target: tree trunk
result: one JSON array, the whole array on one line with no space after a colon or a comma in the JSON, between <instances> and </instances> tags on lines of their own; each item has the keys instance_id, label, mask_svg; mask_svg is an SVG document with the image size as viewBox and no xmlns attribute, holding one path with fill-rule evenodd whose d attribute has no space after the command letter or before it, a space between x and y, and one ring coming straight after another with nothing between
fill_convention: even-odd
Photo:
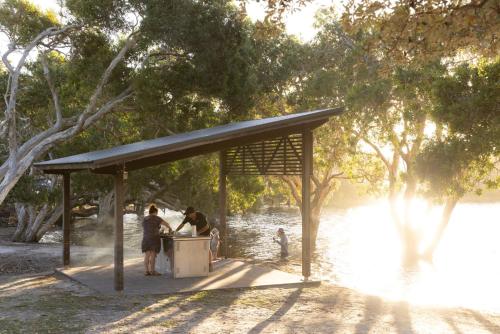
<instances>
[{"instance_id":1,"label":"tree trunk","mask_svg":"<svg viewBox=\"0 0 500 334\"><path fill-rule=\"evenodd\" d=\"M399 215L397 207L397 195L396 182L397 180L395 175L391 173L390 172L389 179L389 193L388 197L390 209L391 216L395 227L399 235L403 235L403 228L401 220L399 216Z\"/></svg>"},{"instance_id":2,"label":"tree trunk","mask_svg":"<svg viewBox=\"0 0 500 334\"><path fill-rule=\"evenodd\" d=\"M76 27L72 26L66 26L59 29L54 27L48 28L37 35L21 52L21 56L15 67L9 60L9 56L13 51L20 51L15 47L15 43L9 43L8 50L2 55L2 60L9 74L6 91L4 95L5 101L5 129L0 135L6 132L9 151L9 156L0 166L0 205L3 203L8 194L31 166L33 162L57 144L72 138L88 128L108 113L112 111L114 107L128 98L132 95L132 87L128 87L117 96L110 98L107 102L100 104L104 89L111 77L114 69L122 60L130 49L135 46L137 37L134 33L130 35L118 53L108 66L101 77L86 106L78 116L69 118L63 118L57 92L54 88L47 63L42 62L47 83L52 95L52 99L56 113L56 122L49 124L47 129L34 134L31 138L22 143L18 142L18 128L16 122L17 117L16 113L17 95L19 87L19 77L31 52L42 44L48 38L62 34Z\"/></svg>"},{"instance_id":3,"label":"tree trunk","mask_svg":"<svg viewBox=\"0 0 500 334\"><path fill-rule=\"evenodd\" d=\"M99 224L113 225L114 207L114 192L113 190L102 196L102 194L99 198L99 210L97 220Z\"/></svg>"},{"instance_id":4,"label":"tree trunk","mask_svg":"<svg viewBox=\"0 0 500 334\"><path fill-rule=\"evenodd\" d=\"M316 250L317 242L317 237L319 229L320 221L320 208L318 207L313 207L315 208L311 208L311 217L310 221L311 225L311 231L310 229L311 235L310 243L311 247L311 253L312 253Z\"/></svg>"},{"instance_id":5,"label":"tree trunk","mask_svg":"<svg viewBox=\"0 0 500 334\"><path fill-rule=\"evenodd\" d=\"M446 200L445 205L443 209L442 217L440 223L432 241L423 254L423 258L427 260L432 261L435 251L441 240L448 225L453 211L459 199L455 197L451 197Z\"/></svg>"},{"instance_id":6,"label":"tree trunk","mask_svg":"<svg viewBox=\"0 0 500 334\"><path fill-rule=\"evenodd\" d=\"M403 232L402 237L403 251L404 263L407 265L411 265L417 262L419 257L418 251L419 241L418 235L412 226L412 203L414 199L416 191L417 183L417 179L409 169L408 172L404 197L404 211Z\"/></svg>"},{"instance_id":7,"label":"tree trunk","mask_svg":"<svg viewBox=\"0 0 500 334\"><path fill-rule=\"evenodd\" d=\"M39 229L43 221L47 218L48 210L48 206L49 205L45 204L40 211L36 212L35 207L31 206L29 211L30 213L29 218L29 222L25 231L23 239L24 242L32 242L36 241L36 236Z\"/></svg>"},{"instance_id":8,"label":"tree trunk","mask_svg":"<svg viewBox=\"0 0 500 334\"><path fill-rule=\"evenodd\" d=\"M21 241L21 238L26 227L26 219L27 214L25 205L24 205L20 203L15 203L15 209L17 218L17 222L16 229L13 235L12 240L12 241L16 242Z\"/></svg>"},{"instance_id":9,"label":"tree trunk","mask_svg":"<svg viewBox=\"0 0 500 334\"><path fill-rule=\"evenodd\" d=\"M38 242L45 234L48 230L54 226L58 221L62 219L63 208L63 204L58 204L52 211L48 216L48 217L42 224L36 233L36 241Z\"/></svg>"},{"instance_id":10,"label":"tree trunk","mask_svg":"<svg viewBox=\"0 0 500 334\"><path fill-rule=\"evenodd\" d=\"M315 185L311 202L311 217L310 221L311 227L311 237L310 241L311 249L311 253L315 251L318 232L319 229L321 212L324 202L328 197L334 187L334 180L333 169L331 169L326 172L321 181L316 178L312 178ZM298 178L288 177L285 176L280 178L287 183L296 202L299 206L301 210L301 214L303 214L302 209L302 199L300 193L301 182Z\"/></svg>"},{"instance_id":11,"label":"tree trunk","mask_svg":"<svg viewBox=\"0 0 500 334\"><path fill-rule=\"evenodd\" d=\"M140 202L142 203L136 203L135 206L135 210L139 220L143 220L144 216L145 207L144 203Z\"/></svg>"}]
</instances>

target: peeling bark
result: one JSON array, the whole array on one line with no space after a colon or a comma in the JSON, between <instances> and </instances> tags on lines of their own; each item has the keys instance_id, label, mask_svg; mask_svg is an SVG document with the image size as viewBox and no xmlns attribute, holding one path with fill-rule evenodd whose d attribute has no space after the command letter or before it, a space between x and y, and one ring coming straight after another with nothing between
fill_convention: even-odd
<instances>
[{"instance_id":1,"label":"peeling bark","mask_svg":"<svg viewBox=\"0 0 500 334\"><path fill-rule=\"evenodd\" d=\"M99 106L99 99L103 96L104 88L108 82L114 69L122 61L126 54L136 43L136 34L131 34L119 52L110 63L101 77L85 109L76 117L63 119L57 93L46 60L42 54L42 63L46 80L51 92L56 114L56 122L49 125L48 129L36 134L32 138L21 144L18 141L18 129L16 123L16 108L19 78L28 56L35 48L39 47L46 38L63 34L74 27L68 26L60 29L49 28L38 35L24 50L20 59L15 67L8 61L8 55L15 50L13 44L9 45L9 50L1 57L9 73L9 78L5 95L6 106L4 111L5 119L2 124L7 134L9 153L8 159L0 166L0 205L25 172L30 168L34 161L45 153L58 143L72 138L95 123L114 108L132 95L132 88L128 87L123 92Z\"/></svg>"},{"instance_id":2,"label":"peeling bark","mask_svg":"<svg viewBox=\"0 0 500 334\"><path fill-rule=\"evenodd\" d=\"M30 209L30 217L29 222L25 231L23 239L24 242L31 242L36 241L36 236L39 229L42 223L46 219L48 212L48 206L46 203L38 213L33 205Z\"/></svg>"},{"instance_id":3,"label":"peeling bark","mask_svg":"<svg viewBox=\"0 0 500 334\"><path fill-rule=\"evenodd\" d=\"M39 241L45 234L50 228L54 227L59 220L62 220L63 209L63 205L59 204L48 215L48 218L42 223L40 227L36 233L36 236L35 241Z\"/></svg>"},{"instance_id":4,"label":"peeling bark","mask_svg":"<svg viewBox=\"0 0 500 334\"><path fill-rule=\"evenodd\" d=\"M12 237L12 241L16 242L20 241L26 227L26 217L27 215L26 208L23 204L19 203L15 203L15 209L17 217L17 222L16 229Z\"/></svg>"}]
</instances>

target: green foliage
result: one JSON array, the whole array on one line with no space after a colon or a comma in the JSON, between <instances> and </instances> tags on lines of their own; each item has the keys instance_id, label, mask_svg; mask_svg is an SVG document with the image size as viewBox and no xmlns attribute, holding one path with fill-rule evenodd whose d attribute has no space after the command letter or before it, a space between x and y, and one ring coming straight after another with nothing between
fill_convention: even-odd
<instances>
[{"instance_id":1,"label":"green foliage","mask_svg":"<svg viewBox=\"0 0 500 334\"><path fill-rule=\"evenodd\" d=\"M500 139L500 115L498 111L500 104L500 60L498 56L494 61L490 62L483 60L476 66L464 64L454 69L452 74L443 77L434 84L433 91L435 98L436 108L434 112L435 117L448 125L450 132L465 135L469 141L475 141L474 145L485 145L486 150L490 147L497 146Z\"/></svg>"},{"instance_id":2,"label":"green foliage","mask_svg":"<svg viewBox=\"0 0 500 334\"><path fill-rule=\"evenodd\" d=\"M6 203L11 204L16 202L25 203L30 203L34 205L51 204L56 202L61 195L60 187L57 187L58 184L53 184L53 182L58 182L56 178L47 179L47 178L36 175L26 175L18 182L12 191L11 191L6 199Z\"/></svg>"},{"instance_id":3,"label":"green foliage","mask_svg":"<svg viewBox=\"0 0 500 334\"><path fill-rule=\"evenodd\" d=\"M258 82L264 68L257 59L268 50L259 50L259 45L273 45L263 39L258 41L253 37L254 27L230 1L127 1L72 1L64 2L64 9L69 11L66 24L76 24L81 28L69 31L64 40L64 46L45 53L64 118L77 117L86 108L99 80L123 43L118 37L135 29L139 43L113 71L109 82L105 87L99 106L129 86L133 87L134 97L88 129L72 139L55 147L46 158L65 156L212 126L245 117L257 96L270 88ZM210 214L217 206L217 165L213 157L202 157L132 172L128 182L129 201L142 200L144 191L153 191L156 186L166 186L166 192L175 195L180 203L189 203ZM23 130L18 134L21 142L46 129L54 122L54 107L39 59L36 55L21 75L17 111ZM2 28L22 36L26 41L55 22L43 21L43 13L24 2L8 1L0 6ZM110 177L82 173L73 175L72 188L82 202L94 201L113 187ZM256 196L239 195L253 191L260 191L259 181L244 182L237 180L233 186L236 210L243 210L252 206ZM26 176L9 198L30 202L36 200L22 195L39 181ZM23 20L11 20L19 6L26 14ZM131 15L137 15L137 26L131 27ZM5 142L1 141L3 154L6 150ZM273 76L267 75L266 85Z\"/></svg>"},{"instance_id":4,"label":"green foliage","mask_svg":"<svg viewBox=\"0 0 500 334\"><path fill-rule=\"evenodd\" d=\"M228 177L228 196L227 200L228 204L228 209L230 213L242 213L247 211L256 204L263 204L258 201L265 189L264 179L261 177L235 176Z\"/></svg>"},{"instance_id":5,"label":"green foliage","mask_svg":"<svg viewBox=\"0 0 500 334\"><path fill-rule=\"evenodd\" d=\"M372 32L371 36L364 44L365 49L371 52L375 50L388 56L392 61L385 64L391 67L397 64L407 64L413 62L425 62L448 56L452 57L465 50L477 54L488 56L497 55L499 47L499 40L500 22L498 18L498 1L494 0L470 1L443 1L427 0L417 1L411 0L395 1L362 0L358 1L349 1L346 5L341 19L344 29L354 36L368 30Z\"/></svg>"},{"instance_id":6,"label":"green foliage","mask_svg":"<svg viewBox=\"0 0 500 334\"><path fill-rule=\"evenodd\" d=\"M280 69L289 66L275 64L289 55L287 48L296 48L298 44L284 35L270 37L262 36L256 37L255 28L232 1L107 1L84 1L73 0L63 3L70 15L65 18L65 23L78 25L79 29L71 30L64 37L64 47L45 53L51 74L65 118L76 117L85 109L101 76L122 45L118 37L136 30L138 44L114 70L111 79L104 89L101 105L130 85L134 91L134 97L78 136L55 147L47 158L60 157L217 125L236 119L244 119L258 98L276 89L277 83L288 80L288 72ZM203 157L176 162L165 166L131 172L128 184L130 201L143 197L143 191L166 185L166 192L175 194L179 202L192 204L209 213L214 211L217 204L216 192L217 166L213 157ZM17 110L23 131L19 133L19 141L25 141L35 133L47 129L54 121L54 107L39 59L35 56L21 76ZM0 22L5 30L20 30L26 41L34 36L27 33L51 26L54 22L44 21L44 26L30 22L42 22L43 13L24 2L8 1L0 7L5 21ZM111 178L83 173L72 176L72 188L82 201L94 201L112 188ZM253 205L257 195L246 196L250 192L263 190L260 180L229 180L234 193L233 210L245 210ZM25 21L10 21L17 7L22 7L26 16ZM18 187L25 188L37 181L27 176ZM16 190L12 195L20 200L31 200L21 196ZM134 15L138 19L133 27Z\"/></svg>"},{"instance_id":7,"label":"green foliage","mask_svg":"<svg viewBox=\"0 0 500 334\"><path fill-rule=\"evenodd\" d=\"M95 26L110 31L114 31L125 28L129 25L126 18L134 11L133 1L119 0L103 0L97 1L75 0L66 0L65 5L76 19L78 23L91 26Z\"/></svg>"},{"instance_id":8,"label":"green foliage","mask_svg":"<svg viewBox=\"0 0 500 334\"><path fill-rule=\"evenodd\" d=\"M459 198L470 192L481 194L484 188L495 188L499 186L500 177L494 178L491 173L495 166L490 154L479 155L475 152L467 150L469 145L456 138L442 142L434 142L428 145L419 156L417 162L419 176L426 182L426 196L440 200L446 196Z\"/></svg>"},{"instance_id":9,"label":"green foliage","mask_svg":"<svg viewBox=\"0 0 500 334\"><path fill-rule=\"evenodd\" d=\"M0 7L0 23L3 32L7 34L12 42L19 46L26 45L36 36L45 29L60 25L54 13L50 11L41 11L29 1L25 0L4 0Z\"/></svg>"},{"instance_id":10,"label":"green foliage","mask_svg":"<svg viewBox=\"0 0 500 334\"><path fill-rule=\"evenodd\" d=\"M429 195L439 198L446 195L460 197L469 192L479 193L485 188L499 188L500 178L496 172L499 157L498 144L500 140L500 115L498 111L500 104L500 59L490 62L482 61L478 66L462 65L457 68L450 74L442 77L434 82L432 91L435 103L433 111L433 117L443 123L446 134L446 138L439 138L429 143L418 159L418 168L421 178L426 181Z\"/></svg>"},{"instance_id":11,"label":"green foliage","mask_svg":"<svg viewBox=\"0 0 500 334\"><path fill-rule=\"evenodd\" d=\"M189 91L200 91L211 96L220 98L234 116L244 114L252 104L251 96L256 93L257 85L253 64L256 62L255 53L250 36L251 27L248 21L244 19L242 13L233 6L232 1L172 1L167 3L155 0L144 4L144 18L140 25L143 36L142 43L159 46L159 56L163 57L160 63L166 65L157 68L158 75L163 75L168 86L174 89L173 94Z\"/></svg>"}]
</instances>

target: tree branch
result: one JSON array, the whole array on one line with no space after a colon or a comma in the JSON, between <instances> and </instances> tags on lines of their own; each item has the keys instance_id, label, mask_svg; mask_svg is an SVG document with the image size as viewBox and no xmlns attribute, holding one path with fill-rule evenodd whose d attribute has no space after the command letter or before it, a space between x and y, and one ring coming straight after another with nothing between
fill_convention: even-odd
<instances>
[{"instance_id":1,"label":"tree branch","mask_svg":"<svg viewBox=\"0 0 500 334\"><path fill-rule=\"evenodd\" d=\"M10 73L8 85L8 90L5 96L8 96L8 100L5 107L5 124L8 135L9 157L8 161L9 169L15 170L17 163L18 144L17 139L17 129L15 111L17 97L19 78L28 56L35 47L45 38L60 34L75 26L66 26L66 27L59 29L52 27L45 30L36 36L25 48L15 68L12 65L7 58L15 49L12 43L9 46L9 50L2 56L2 60Z\"/></svg>"},{"instance_id":2,"label":"tree branch","mask_svg":"<svg viewBox=\"0 0 500 334\"><path fill-rule=\"evenodd\" d=\"M111 111L116 105L124 101L132 95L132 87L130 86L117 96L107 102L102 106L99 109L96 113L86 119L81 129L82 130L87 128L95 122Z\"/></svg>"},{"instance_id":3,"label":"tree branch","mask_svg":"<svg viewBox=\"0 0 500 334\"><path fill-rule=\"evenodd\" d=\"M299 193L297 185L294 182L289 176L281 176L281 179L285 181L288 185L297 204L301 209L302 206L302 199L300 194Z\"/></svg>"},{"instance_id":4,"label":"tree branch","mask_svg":"<svg viewBox=\"0 0 500 334\"><path fill-rule=\"evenodd\" d=\"M386 158L382 152L379 147L369 140L366 136L362 136L361 139L365 142L371 147L372 147L379 157L383 162L386 166L389 171L391 169L391 165L387 158Z\"/></svg>"},{"instance_id":5,"label":"tree branch","mask_svg":"<svg viewBox=\"0 0 500 334\"><path fill-rule=\"evenodd\" d=\"M127 40L122 48L115 58L111 62L106 69L99 82L85 110L79 117L77 123L77 127L74 132L78 132L83 127L85 123L87 118L94 112L97 107L97 103L99 98L102 94L104 87L108 82L112 72L115 68L122 60L126 54L136 43L136 38L137 34L135 33L130 34Z\"/></svg>"},{"instance_id":6,"label":"tree branch","mask_svg":"<svg viewBox=\"0 0 500 334\"><path fill-rule=\"evenodd\" d=\"M315 175L311 175L311 179L315 185L315 187L319 187L321 182L319 180Z\"/></svg>"},{"instance_id":7,"label":"tree branch","mask_svg":"<svg viewBox=\"0 0 500 334\"><path fill-rule=\"evenodd\" d=\"M43 68L43 72L48 85L51 92L56 115L56 120L55 127L59 129L62 125L62 113L59 101L59 97L51 77L49 67L46 56L45 54L42 54L40 58Z\"/></svg>"}]
</instances>

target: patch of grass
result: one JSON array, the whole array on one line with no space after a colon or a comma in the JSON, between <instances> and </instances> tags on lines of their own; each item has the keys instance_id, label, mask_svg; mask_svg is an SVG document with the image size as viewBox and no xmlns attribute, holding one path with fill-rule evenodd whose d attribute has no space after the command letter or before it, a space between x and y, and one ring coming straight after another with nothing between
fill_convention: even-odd
<instances>
[{"instance_id":1,"label":"patch of grass","mask_svg":"<svg viewBox=\"0 0 500 334\"><path fill-rule=\"evenodd\" d=\"M200 291L190 296L185 299L186 302L203 302L208 301L213 299L216 295L214 291Z\"/></svg>"},{"instance_id":2,"label":"patch of grass","mask_svg":"<svg viewBox=\"0 0 500 334\"><path fill-rule=\"evenodd\" d=\"M116 303L110 303L101 297L89 296L80 296L74 295L69 292L59 292L48 295L36 296L29 298L9 297L8 300L3 299L0 310L7 308L13 312L9 319L0 319L0 333L82 333L88 327L88 321L79 317L81 310L87 310L112 309L125 310L125 307ZM26 317L27 313L34 316Z\"/></svg>"},{"instance_id":3,"label":"patch of grass","mask_svg":"<svg viewBox=\"0 0 500 334\"><path fill-rule=\"evenodd\" d=\"M156 300L148 301L152 303L152 304L141 309L140 311L145 312L153 312L165 307L167 307L171 304L180 300L180 295L170 295L161 299ZM147 301L140 301L140 302L136 300L133 303L134 306L138 306L143 305L143 304L149 302Z\"/></svg>"},{"instance_id":4,"label":"patch of grass","mask_svg":"<svg viewBox=\"0 0 500 334\"><path fill-rule=\"evenodd\" d=\"M0 319L0 328L2 329L2 333L10 334L11 333L21 333L21 321L20 321L16 319Z\"/></svg>"},{"instance_id":5,"label":"patch of grass","mask_svg":"<svg viewBox=\"0 0 500 334\"><path fill-rule=\"evenodd\" d=\"M49 315L40 319L0 319L0 323L1 333L11 334L20 333L64 333L68 332L75 333L83 333L88 324L78 319L65 318L58 315Z\"/></svg>"},{"instance_id":6,"label":"patch of grass","mask_svg":"<svg viewBox=\"0 0 500 334\"><path fill-rule=\"evenodd\" d=\"M179 323L173 320L167 320L160 323L161 328L162 327L167 328L172 328L177 326L178 324Z\"/></svg>"}]
</instances>

